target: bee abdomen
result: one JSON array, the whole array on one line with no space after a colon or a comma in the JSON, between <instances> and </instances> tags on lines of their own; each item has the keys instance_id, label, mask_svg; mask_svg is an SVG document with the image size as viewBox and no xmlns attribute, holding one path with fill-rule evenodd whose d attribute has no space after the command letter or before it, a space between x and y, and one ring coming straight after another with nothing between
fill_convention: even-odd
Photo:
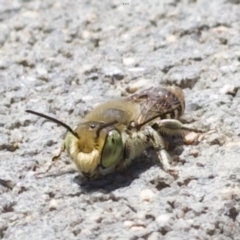
<instances>
[{"instance_id":1,"label":"bee abdomen","mask_svg":"<svg viewBox=\"0 0 240 240\"><path fill-rule=\"evenodd\" d=\"M144 123L145 124L149 121L151 121L156 118L165 119L178 119L184 113L185 107L185 101L184 94L182 89L176 86L160 86L156 87L151 87L147 89L143 90L138 93L134 94L126 99L128 101L133 102L140 105L140 112L137 116L136 122L140 124Z\"/></svg>"},{"instance_id":2,"label":"bee abdomen","mask_svg":"<svg viewBox=\"0 0 240 240\"><path fill-rule=\"evenodd\" d=\"M158 91L158 99L156 99L157 105L157 106L159 113L163 113L160 116L161 119L177 119L182 115L183 115L185 108L185 101L184 94L181 88L180 88L176 86L171 86L167 87L160 87L153 90Z\"/></svg>"}]
</instances>

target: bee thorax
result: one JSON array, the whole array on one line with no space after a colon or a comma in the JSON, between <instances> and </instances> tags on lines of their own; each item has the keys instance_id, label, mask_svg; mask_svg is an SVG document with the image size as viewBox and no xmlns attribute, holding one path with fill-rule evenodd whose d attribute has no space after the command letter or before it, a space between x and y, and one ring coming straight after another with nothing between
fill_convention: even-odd
<instances>
[{"instance_id":1,"label":"bee thorax","mask_svg":"<svg viewBox=\"0 0 240 240\"><path fill-rule=\"evenodd\" d=\"M152 146L152 143L149 138L149 133L148 129L152 127L147 126L144 130L138 131L132 133L131 136L127 135L123 136L125 140L125 161L119 164L119 168L125 167L127 165L131 162L131 160L138 156L145 150L149 147Z\"/></svg>"}]
</instances>

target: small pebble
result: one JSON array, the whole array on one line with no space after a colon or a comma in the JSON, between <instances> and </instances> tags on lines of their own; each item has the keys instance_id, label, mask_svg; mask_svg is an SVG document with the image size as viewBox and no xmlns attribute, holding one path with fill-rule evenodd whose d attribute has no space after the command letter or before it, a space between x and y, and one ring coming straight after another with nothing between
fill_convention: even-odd
<instances>
[{"instance_id":1,"label":"small pebble","mask_svg":"<svg viewBox=\"0 0 240 240\"><path fill-rule=\"evenodd\" d=\"M220 133L214 133L210 135L209 135L207 139L206 140L210 145L214 145L216 144L222 146L226 141L226 137L223 135L218 134Z\"/></svg>"},{"instance_id":2,"label":"small pebble","mask_svg":"<svg viewBox=\"0 0 240 240\"><path fill-rule=\"evenodd\" d=\"M91 221L98 223L100 223L101 222L103 218L103 214L99 212L95 213L91 218L90 217Z\"/></svg>"},{"instance_id":3,"label":"small pebble","mask_svg":"<svg viewBox=\"0 0 240 240\"><path fill-rule=\"evenodd\" d=\"M231 141L227 143L226 144L225 146L229 148L234 148L235 147L240 148L240 141Z\"/></svg>"},{"instance_id":4,"label":"small pebble","mask_svg":"<svg viewBox=\"0 0 240 240\"><path fill-rule=\"evenodd\" d=\"M189 132L189 133L185 135L184 139L184 143L187 144L191 145L192 143L198 139L199 135L199 133L193 132Z\"/></svg>"},{"instance_id":5,"label":"small pebble","mask_svg":"<svg viewBox=\"0 0 240 240\"><path fill-rule=\"evenodd\" d=\"M188 88L192 89L198 81L200 79L201 69L191 66L185 66L183 67L176 67L172 68L169 72L165 77L164 80L166 83L167 84L173 84L181 87L182 88Z\"/></svg>"},{"instance_id":6,"label":"small pebble","mask_svg":"<svg viewBox=\"0 0 240 240\"><path fill-rule=\"evenodd\" d=\"M233 188L224 188L224 190L223 188L219 194L221 196L222 200L231 200L233 195L234 193L235 195L235 192Z\"/></svg>"},{"instance_id":7,"label":"small pebble","mask_svg":"<svg viewBox=\"0 0 240 240\"><path fill-rule=\"evenodd\" d=\"M142 226L133 226L132 225L131 230L135 231L139 231L144 229L146 227Z\"/></svg>"},{"instance_id":8,"label":"small pebble","mask_svg":"<svg viewBox=\"0 0 240 240\"><path fill-rule=\"evenodd\" d=\"M80 99L84 102L87 102L93 100L94 97L91 95L87 95L85 96L84 96Z\"/></svg>"},{"instance_id":9,"label":"small pebble","mask_svg":"<svg viewBox=\"0 0 240 240\"><path fill-rule=\"evenodd\" d=\"M132 94L139 90L141 88L145 86L149 86L149 80L144 79L140 79L142 80L138 80L137 82L131 84L130 86L126 87L126 90L127 92Z\"/></svg>"},{"instance_id":10,"label":"small pebble","mask_svg":"<svg viewBox=\"0 0 240 240\"><path fill-rule=\"evenodd\" d=\"M223 94L227 94L230 95L235 96L238 90L238 87L235 86L230 84L226 84L218 91Z\"/></svg>"},{"instance_id":11,"label":"small pebble","mask_svg":"<svg viewBox=\"0 0 240 240\"><path fill-rule=\"evenodd\" d=\"M210 235L212 235L213 234L215 229L215 225L210 223L203 223L201 227L205 230L206 230L206 232Z\"/></svg>"},{"instance_id":12,"label":"small pebble","mask_svg":"<svg viewBox=\"0 0 240 240\"><path fill-rule=\"evenodd\" d=\"M123 225L127 227L132 227L134 224L134 222L129 220L125 220L127 221L124 221Z\"/></svg>"},{"instance_id":13,"label":"small pebble","mask_svg":"<svg viewBox=\"0 0 240 240\"><path fill-rule=\"evenodd\" d=\"M126 57L128 58L123 58L123 60L122 60L124 65L127 66L134 65L136 63L136 59L132 57Z\"/></svg>"},{"instance_id":14,"label":"small pebble","mask_svg":"<svg viewBox=\"0 0 240 240\"><path fill-rule=\"evenodd\" d=\"M150 201L154 198L155 194L152 190L148 189L146 189L140 192L140 199L143 201Z\"/></svg>"},{"instance_id":15,"label":"small pebble","mask_svg":"<svg viewBox=\"0 0 240 240\"><path fill-rule=\"evenodd\" d=\"M220 66L220 71L224 74L228 74L232 72L234 72L235 68L234 66L230 65L225 65L221 67Z\"/></svg>"},{"instance_id":16,"label":"small pebble","mask_svg":"<svg viewBox=\"0 0 240 240\"><path fill-rule=\"evenodd\" d=\"M22 142L23 138L23 136L22 131L21 131L18 129L13 129L11 132L11 136L10 138L12 143L15 143Z\"/></svg>"},{"instance_id":17,"label":"small pebble","mask_svg":"<svg viewBox=\"0 0 240 240\"><path fill-rule=\"evenodd\" d=\"M103 67L103 71L104 75L108 77L112 77L117 80L122 80L124 77L124 73L122 69L120 67L112 65L113 66L108 66L104 68Z\"/></svg>"},{"instance_id":18,"label":"small pebble","mask_svg":"<svg viewBox=\"0 0 240 240\"><path fill-rule=\"evenodd\" d=\"M166 41L169 43L173 43L177 41L177 37L174 35L169 35L168 37L167 35Z\"/></svg>"},{"instance_id":19,"label":"small pebble","mask_svg":"<svg viewBox=\"0 0 240 240\"><path fill-rule=\"evenodd\" d=\"M168 213L160 215L156 218L156 220L159 224L163 226L169 222L173 217L173 215L171 214L166 214Z\"/></svg>"},{"instance_id":20,"label":"small pebble","mask_svg":"<svg viewBox=\"0 0 240 240\"><path fill-rule=\"evenodd\" d=\"M154 232L152 233L151 233L149 237L148 236L147 240L157 240L161 239L161 234L158 232Z\"/></svg>"},{"instance_id":21,"label":"small pebble","mask_svg":"<svg viewBox=\"0 0 240 240\"><path fill-rule=\"evenodd\" d=\"M203 212L204 208L204 205L202 203L196 202L197 203L192 203L190 207L191 207L192 211L194 211L195 214L199 215Z\"/></svg>"},{"instance_id":22,"label":"small pebble","mask_svg":"<svg viewBox=\"0 0 240 240\"><path fill-rule=\"evenodd\" d=\"M93 70L93 66L90 64L83 64L83 65L79 67L79 72L82 73L88 73L92 71Z\"/></svg>"},{"instance_id":23,"label":"small pebble","mask_svg":"<svg viewBox=\"0 0 240 240\"><path fill-rule=\"evenodd\" d=\"M199 151L196 149L191 149L189 154L196 158L197 157L199 156Z\"/></svg>"},{"instance_id":24,"label":"small pebble","mask_svg":"<svg viewBox=\"0 0 240 240\"><path fill-rule=\"evenodd\" d=\"M52 211L57 209L58 204L56 200L55 199L51 199L49 203L49 210Z\"/></svg>"},{"instance_id":25,"label":"small pebble","mask_svg":"<svg viewBox=\"0 0 240 240\"><path fill-rule=\"evenodd\" d=\"M179 230L189 231L191 227L189 223L185 220L183 219L179 219L174 225L174 229Z\"/></svg>"},{"instance_id":26,"label":"small pebble","mask_svg":"<svg viewBox=\"0 0 240 240\"><path fill-rule=\"evenodd\" d=\"M176 211L174 211L174 215L175 214L177 218L183 218L185 214L183 210L179 209L176 209Z\"/></svg>"},{"instance_id":27,"label":"small pebble","mask_svg":"<svg viewBox=\"0 0 240 240\"><path fill-rule=\"evenodd\" d=\"M133 68L128 68L128 71L133 73L144 72L145 70L145 68L135 67Z\"/></svg>"},{"instance_id":28,"label":"small pebble","mask_svg":"<svg viewBox=\"0 0 240 240\"><path fill-rule=\"evenodd\" d=\"M48 78L48 74L47 70L43 67L37 67L36 71L40 79L47 79Z\"/></svg>"}]
</instances>

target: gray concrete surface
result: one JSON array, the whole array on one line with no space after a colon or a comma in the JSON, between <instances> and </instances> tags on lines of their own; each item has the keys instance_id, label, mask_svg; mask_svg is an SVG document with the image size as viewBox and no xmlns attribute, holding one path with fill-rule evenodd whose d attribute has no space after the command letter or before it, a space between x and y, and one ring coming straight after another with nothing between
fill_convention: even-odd
<instances>
[{"instance_id":1,"label":"gray concrete surface","mask_svg":"<svg viewBox=\"0 0 240 240\"><path fill-rule=\"evenodd\" d=\"M27 0L0 0L0 179L5 180L0 183L0 238L8 240L53 239L109 239L218 240L240 239L240 174L240 120L240 2L236 0L181 0L124 1L118 0L107 1ZM114 97L125 95L136 85L146 87L152 84L175 84L183 88L186 95L186 120L191 127L214 129L218 130L195 145L175 146L172 152L175 160L173 164L179 169L179 177L175 179L162 171L157 161L150 153L139 158L126 171L93 183L84 182L76 172L64 173L74 168L69 158L64 154L51 171L51 175L36 178L34 174L46 170L53 156L61 146L65 130L53 123L25 113L25 109L31 109L50 114L74 126L84 114L90 110L98 103Z\"/></svg>"}]
</instances>

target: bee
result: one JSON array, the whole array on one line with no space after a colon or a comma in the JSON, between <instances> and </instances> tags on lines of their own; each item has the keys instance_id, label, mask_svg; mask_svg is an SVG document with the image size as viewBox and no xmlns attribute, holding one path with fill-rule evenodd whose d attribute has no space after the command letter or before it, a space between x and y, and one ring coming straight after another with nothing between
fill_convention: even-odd
<instances>
[{"instance_id":1,"label":"bee","mask_svg":"<svg viewBox=\"0 0 240 240\"><path fill-rule=\"evenodd\" d=\"M64 127L68 130L63 145L64 149L76 165L80 173L88 178L96 178L124 168L132 162L132 160L149 148L155 149L165 171L172 170L169 163L170 157L166 150L163 138L162 133L170 135L180 134L191 129L184 126L178 119L183 115L185 108L185 100L183 90L176 86L159 86L146 89L127 97L111 100L99 105L87 114L74 129L60 121L47 115L30 110L25 111L50 120Z\"/></svg>"}]
</instances>

